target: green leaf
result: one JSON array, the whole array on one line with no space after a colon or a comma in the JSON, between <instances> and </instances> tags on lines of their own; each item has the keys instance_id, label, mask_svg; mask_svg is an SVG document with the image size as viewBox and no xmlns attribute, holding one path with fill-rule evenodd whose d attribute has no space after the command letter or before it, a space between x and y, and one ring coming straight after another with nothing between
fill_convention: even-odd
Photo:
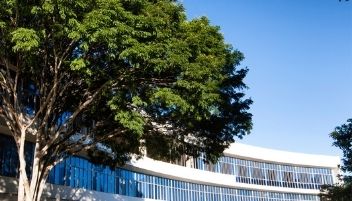
<instances>
[{"instance_id":1,"label":"green leaf","mask_svg":"<svg viewBox=\"0 0 352 201\"><path fill-rule=\"evenodd\" d=\"M148 104L142 100L139 96L134 96L132 99L132 104L136 106L145 106Z\"/></svg>"},{"instance_id":2,"label":"green leaf","mask_svg":"<svg viewBox=\"0 0 352 201\"><path fill-rule=\"evenodd\" d=\"M13 47L13 51L18 52L23 52L30 51L35 48L39 47L39 38L37 35L36 31L32 29L23 28L19 28L17 29L11 33L12 38L11 41L16 44Z\"/></svg>"},{"instance_id":3,"label":"green leaf","mask_svg":"<svg viewBox=\"0 0 352 201\"><path fill-rule=\"evenodd\" d=\"M50 2L52 1L45 1L42 6L43 10L44 10L48 13L52 14L54 11L54 5Z\"/></svg>"},{"instance_id":4,"label":"green leaf","mask_svg":"<svg viewBox=\"0 0 352 201\"><path fill-rule=\"evenodd\" d=\"M86 67L86 63L85 63L84 59L80 58L76 59L75 59L71 62L70 66L72 71L73 70L80 70Z\"/></svg>"},{"instance_id":5,"label":"green leaf","mask_svg":"<svg viewBox=\"0 0 352 201\"><path fill-rule=\"evenodd\" d=\"M6 27L6 23L2 21L0 21L0 27L1 29Z\"/></svg>"},{"instance_id":6,"label":"green leaf","mask_svg":"<svg viewBox=\"0 0 352 201\"><path fill-rule=\"evenodd\" d=\"M118 111L116 115L115 116L115 120L119 122L123 127L127 128L133 132L139 135L142 135L143 133L145 123L143 117L138 113L134 111Z\"/></svg>"},{"instance_id":7,"label":"green leaf","mask_svg":"<svg viewBox=\"0 0 352 201\"><path fill-rule=\"evenodd\" d=\"M188 104L186 100L184 99L179 95L173 92L171 89L167 88L161 88L163 89L159 89L156 93L154 93L151 99L152 102L157 103L162 103L171 108L176 108L183 114L192 109L192 107Z\"/></svg>"}]
</instances>

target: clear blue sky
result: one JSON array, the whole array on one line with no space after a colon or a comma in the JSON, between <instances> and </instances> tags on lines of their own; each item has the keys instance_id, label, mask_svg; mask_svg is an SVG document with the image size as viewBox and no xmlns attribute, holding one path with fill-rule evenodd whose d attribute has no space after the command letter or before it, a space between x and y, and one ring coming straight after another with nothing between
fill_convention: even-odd
<instances>
[{"instance_id":1,"label":"clear blue sky","mask_svg":"<svg viewBox=\"0 0 352 201\"><path fill-rule=\"evenodd\" d=\"M206 16L210 19L211 24L220 26L226 42L243 52L246 58L242 64L250 69L246 82L250 88L246 93L253 99L254 103L250 109L253 116L253 132L238 142L264 147L299 152L334 155L341 155L340 150L331 146L332 140L328 135L337 126L345 123L348 118L352 118L352 1L324 0L182 0L189 19Z\"/></svg>"}]
</instances>

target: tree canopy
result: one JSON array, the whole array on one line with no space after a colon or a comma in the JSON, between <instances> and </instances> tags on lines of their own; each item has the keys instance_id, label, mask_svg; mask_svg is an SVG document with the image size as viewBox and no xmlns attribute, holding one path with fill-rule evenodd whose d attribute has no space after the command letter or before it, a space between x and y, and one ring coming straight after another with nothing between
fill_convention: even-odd
<instances>
[{"instance_id":1,"label":"tree canopy","mask_svg":"<svg viewBox=\"0 0 352 201\"><path fill-rule=\"evenodd\" d=\"M20 161L20 179L25 190L18 195L25 195L27 200L34 200L40 197L40 185L36 183L37 178L45 183L45 178L52 167L67 156L84 152L92 159L112 165L123 164L132 154L141 155L142 149L147 149L148 155L157 159L176 158L182 154L196 156L204 152L208 161L215 161L229 144L249 133L251 126L251 115L248 110L252 101L245 97L243 90L247 88L243 81L248 70L238 67L244 57L242 53L225 43L219 27L211 25L206 17L187 21L182 5L173 0L41 0L0 0L0 88L1 106L0 115L5 121L17 144ZM34 166L30 183L26 174L23 156L24 140L35 142Z\"/></svg>"},{"instance_id":2,"label":"tree canopy","mask_svg":"<svg viewBox=\"0 0 352 201\"><path fill-rule=\"evenodd\" d=\"M342 158L343 163L341 169L345 174L341 176L341 183L329 186L323 186L321 196L322 200L341 201L349 201L352 197L352 175L351 177L352 169L352 119L348 119L346 124L336 127L334 131L329 135L334 139L333 145L341 149L343 153L343 160Z\"/></svg>"}]
</instances>

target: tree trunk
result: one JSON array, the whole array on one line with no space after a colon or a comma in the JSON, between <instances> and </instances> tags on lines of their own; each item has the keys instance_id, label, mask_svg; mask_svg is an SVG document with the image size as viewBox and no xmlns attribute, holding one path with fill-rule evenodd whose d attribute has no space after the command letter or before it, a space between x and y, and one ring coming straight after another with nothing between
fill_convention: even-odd
<instances>
[{"instance_id":1,"label":"tree trunk","mask_svg":"<svg viewBox=\"0 0 352 201\"><path fill-rule=\"evenodd\" d=\"M18 152L19 162L19 177L18 196L18 201L29 200L29 193L28 195L29 189L29 184L28 177L26 173L25 149L24 147L25 145L25 130L23 129L21 129L21 134L19 139L17 139Z\"/></svg>"},{"instance_id":2,"label":"tree trunk","mask_svg":"<svg viewBox=\"0 0 352 201\"><path fill-rule=\"evenodd\" d=\"M23 201L25 198L25 193L23 181L22 175L23 174L19 173L18 188L18 201Z\"/></svg>"},{"instance_id":3,"label":"tree trunk","mask_svg":"<svg viewBox=\"0 0 352 201\"><path fill-rule=\"evenodd\" d=\"M28 176L25 170L26 166L24 146L24 138L21 137L19 144L18 142L19 149L18 153L19 155L20 169L19 174L18 197L18 201L40 201L42 193L45 186L48 174L51 169L44 165L46 161L42 161L42 157L39 157L40 147L38 142L36 142L34 150L33 165L32 169L31 180Z\"/></svg>"},{"instance_id":4,"label":"tree trunk","mask_svg":"<svg viewBox=\"0 0 352 201\"><path fill-rule=\"evenodd\" d=\"M36 188L36 192L34 198L33 196L33 200L38 201L40 201L44 188L46 183L47 177L49 173L50 172L46 170L42 170L45 171L41 174L43 174L40 180L38 180L38 187Z\"/></svg>"},{"instance_id":5,"label":"tree trunk","mask_svg":"<svg viewBox=\"0 0 352 201\"><path fill-rule=\"evenodd\" d=\"M19 180L18 193L18 201L40 201L46 182L49 171L44 170L40 170L40 168L35 168L37 169L32 172L36 171L38 175L41 175L36 179L31 181L31 184L28 192L24 187L24 185L21 185L21 179ZM21 174L20 172L20 177L22 177Z\"/></svg>"}]
</instances>

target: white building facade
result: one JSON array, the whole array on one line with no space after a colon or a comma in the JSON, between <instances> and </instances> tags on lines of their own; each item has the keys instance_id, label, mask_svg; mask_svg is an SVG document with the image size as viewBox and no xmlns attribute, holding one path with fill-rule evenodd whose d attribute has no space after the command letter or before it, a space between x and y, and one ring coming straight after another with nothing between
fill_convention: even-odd
<instances>
[{"instance_id":1,"label":"white building facade","mask_svg":"<svg viewBox=\"0 0 352 201\"><path fill-rule=\"evenodd\" d=\"M217 164L206 164L202 157L183 161L178 165L155 160L145 157L139 160L132 160L126 166L114 169L98 164L93 164L84 158L73 156L54 167L49 176L47 186L43 196L47 199L60 200L95 200L141 201L145 200L190 201L318 201L319 187L324 184L332 184L337 182L338 166L340 161L339 157L296 153L267 149L236 143L224 152L224 156L220 158ZM13 140L7 135L0 135L0 200L5 200L15 196L17 192L18 159ZM26 147L27 153L27 162L30 167L32 145L28 143Z\"/></svg>"}]
</instances>

